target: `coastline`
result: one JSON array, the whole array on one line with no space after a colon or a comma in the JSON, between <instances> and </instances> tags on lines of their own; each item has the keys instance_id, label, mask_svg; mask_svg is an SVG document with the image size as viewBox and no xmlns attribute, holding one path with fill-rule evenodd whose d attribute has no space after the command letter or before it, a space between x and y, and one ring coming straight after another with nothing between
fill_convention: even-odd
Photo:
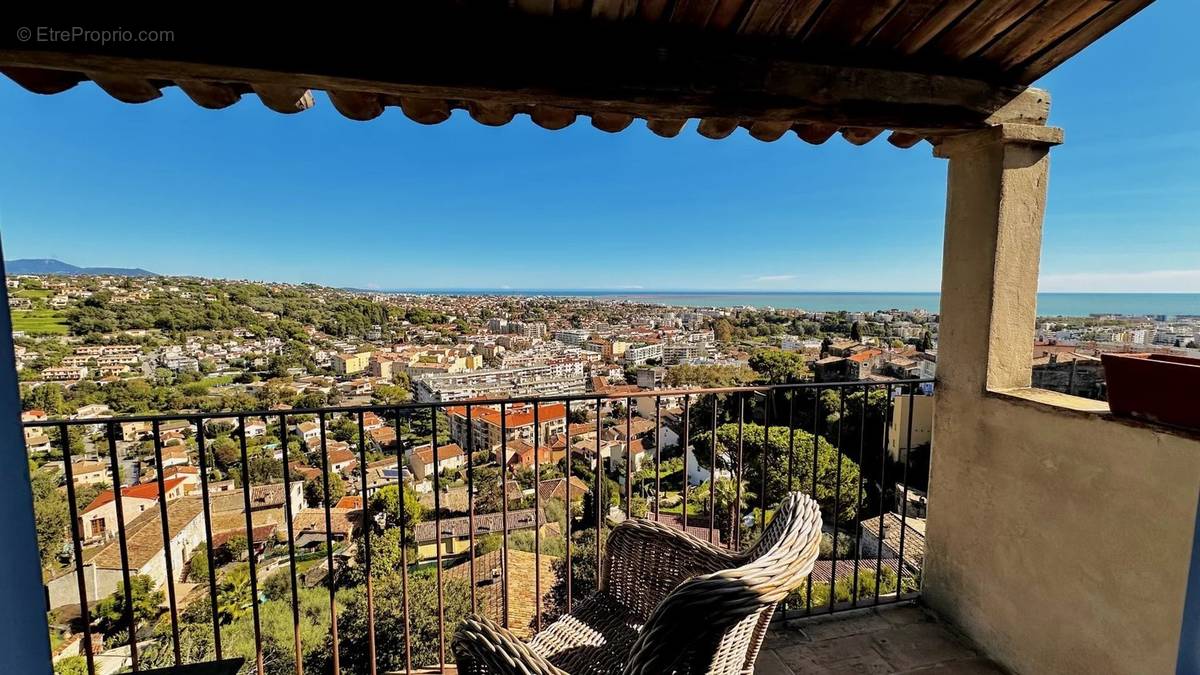
<instances>
[{"instance_id":1,"label":"coastline","mask_svg":"<svg viewBox=\"0 0 1200 675\"><path fill-rule=\"evenodd\" d=\"M841 311L866 312L891 310L939 312L940 292L848 292L824 291L802 292L772 291L660 291L621 289L606 290L588 289L390 289L361 292L377 292L402 295L491 296L587 298L693 308L733 308L742 307L805 310L815 312ZM1200 315L1200 293L1038 293L1038 316L1086 317L1093 315L1145 316L1175 316Z\"/></svg>"}]
</instances>

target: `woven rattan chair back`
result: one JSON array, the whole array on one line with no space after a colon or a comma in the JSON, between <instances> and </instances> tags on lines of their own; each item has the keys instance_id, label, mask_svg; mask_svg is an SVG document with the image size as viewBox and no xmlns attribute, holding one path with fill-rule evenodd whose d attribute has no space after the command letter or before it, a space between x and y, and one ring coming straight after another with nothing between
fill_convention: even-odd
<instances>
[{"instance_id":1,"label":"woven rattan chair back","mask_svg":"<svg viewBox=\"0 0 1200 675\"><path fill-rule=\"evenodd\" d=\"M666 596L652 612L631 651L624 671L625 675L661 675L665 673L719 675L750 675L776 605L806 580L818 556L822 523L819 509L815 501L800 492L787 495L759 540L738 558L739 565L686 580Z\"/></svg>"}]
</instances>

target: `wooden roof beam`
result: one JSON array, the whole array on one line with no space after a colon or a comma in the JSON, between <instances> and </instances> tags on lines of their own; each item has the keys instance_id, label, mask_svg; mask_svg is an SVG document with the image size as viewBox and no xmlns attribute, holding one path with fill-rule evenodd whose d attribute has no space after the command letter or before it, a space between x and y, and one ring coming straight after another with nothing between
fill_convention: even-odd
<instances>
[{"instance_id":1,"label":"wooden roof beam","mask_svg":"<svg viewBox=\"0 0 1200 675\"><path fill-rule=\"evenodd\" d=\"M248 85L257 91L289 92L316 89L334 93L336 103L364 119L378 113L377 100L429 99L493 105L488 120L505 118L508 112L542 105L619 122L625 116L666 120L709 119L754 122L788 122L875 129L966 130L986 126L992 117L1021 94L1024 87L951 74L908 71L879 66L816 62L775 43L620 28L627 24L603 22L603 31L586 23L552 26L536 22L408 22L388 25L386 37L361 34L314 43L301 50L285 47L256 32L194 42L92 44L79 42L53 43L54 50L32 49L40 44L0 45L0 69L46 69L63 72L62 83L36 83L43 90L66 86L82 73L130 99L148 99L159 84L204 82L209 88L203 94L214 105ZM280 108L303 109L293 101L273 101ZM17 70L28 81L28 70ZM219 96L221 84L230 86Z\"/></svg>"}]
</instances>

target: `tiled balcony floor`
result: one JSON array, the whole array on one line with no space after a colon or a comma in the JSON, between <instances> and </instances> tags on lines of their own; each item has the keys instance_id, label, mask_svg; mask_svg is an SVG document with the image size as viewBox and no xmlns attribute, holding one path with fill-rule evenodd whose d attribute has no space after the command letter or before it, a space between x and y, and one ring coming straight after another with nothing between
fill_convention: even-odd
<instances>
[{"instance_id":1,"label":"tiled balcony floor","mask_svg":"<svg viewBox=\"0 0 1200 675\"><path fill-rule=\"evenodd\" d=\"M897 605L836 616L795 620L780 625L768 635L757 663L756 675L878 675L908 673L929 673L939 675L971 675L1000 674L1005 672L986 658L964 638L926 611L914 605Z\"/></svg>"},{"instance_id":2,"label":"tiled balcony floor","mask_svg":"<svg viewBox=\"0 0 1200 675\"><path fill-rule=\"evenodd\" d=\"M931 675L1002 675L1006 672L986 658L965 639L924 609L911 604L897 604L827 617L800 619L780 624L769 634L758 659L755 675L882 675L927 673ZM457 671L450 665L444 671L416 669L413 673L420 675L442 672L453 675Z\"/></svg>"}]
</instances>

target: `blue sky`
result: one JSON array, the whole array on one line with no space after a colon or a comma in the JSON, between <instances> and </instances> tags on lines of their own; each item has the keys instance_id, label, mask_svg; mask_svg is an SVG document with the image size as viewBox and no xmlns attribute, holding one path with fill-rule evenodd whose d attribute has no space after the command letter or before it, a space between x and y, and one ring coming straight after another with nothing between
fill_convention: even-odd
<instances>
[{"instance_id":1,"label":"blue sky","mask_svg":"<svg viewBox=\"0 0 1200 675\"><path fill-rule=\"evenodd\" d=\"M690 126L676 139L660 139L638 123L615 136L594 129L583 119L562 132L541 130L523 116L501 129L478 125L461 112L440 126L417 126L394 108L368 124L343 119L321 93L315 109L287 117L271 112L251 96L220 112L201 109L173 88L157 101L138 106L118 103L89 83L54 97L33 95L0 77L0 229L6 258L54 257L74 264L143 267L162 273L388 288L586 288L937 291L940 281L945 165L923 144L904 152L879 139L861 149L836 139L811 147L791 135L766 145L739 131L723 141L707 141ZM1158 2L1038 83L1053 93L1052 123L1065 128L1068 142L1053 151L1042 263L1043 291L1200 291L1200 84L1192 26L1200 19L1200 2Z\"/></svg>"}]
</instances>

